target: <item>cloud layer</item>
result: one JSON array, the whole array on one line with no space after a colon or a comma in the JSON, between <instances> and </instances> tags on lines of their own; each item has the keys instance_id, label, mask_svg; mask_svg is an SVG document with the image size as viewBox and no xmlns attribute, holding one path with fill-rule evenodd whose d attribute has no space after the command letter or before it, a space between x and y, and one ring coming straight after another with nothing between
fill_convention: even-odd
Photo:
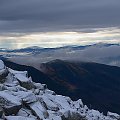
<instances>
[{"instance_id":1,"label":"cloud layer","mask_svg":"<svg viewBox=\"0 0 120 120\"><path fill-rule=\"evenodd\" d=\"M106 27L113 26L119 26L120 24L120 13L119 15L120 7L120 1L118 0L99 0L101 1L95 0L62 0L58 1L54 0L18 0L20 1L13 0L7 1L9 0L0 0L0 32L16 32L16 31L20 32L47 31L57 31L67 29L78 29L86 27L95 27L102 26L100 27L108 26Z\"/></svg>"}]
</instances>

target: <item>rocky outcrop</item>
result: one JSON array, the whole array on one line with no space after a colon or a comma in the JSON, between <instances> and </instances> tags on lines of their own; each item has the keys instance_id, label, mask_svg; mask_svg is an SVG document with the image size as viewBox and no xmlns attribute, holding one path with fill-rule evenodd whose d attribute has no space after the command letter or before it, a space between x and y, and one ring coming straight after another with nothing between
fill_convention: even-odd
<instances>
[{"instance_id":1,"label":"rocky outcrop","mask_svg":"<svg viewBox=\"0 0 120 120\"><path fill-rule=\"evenodd\" d=\"M0 105L0 119L2 117L3 113L3 109Z\"/></svg>"},{"instance_id":2,"label":"rocky outcrop","mask_svg":"<svg viewBox=\"0 0 120 120\"><path fill-rule=\"evenodd\" d=\"M38 100L37 102L30 104L29 107L34 115L37 116L37 117L39 120L48 118L49 116L48 112L47 111L43 105L42 107L42 105Z\"/></svg>"},{"instance_id":3,"label":"rocky outcrop","mask_svg":"<svg viewBox=\"0 0 120 120\"><path fill-rule=\"evenodd\" d=\"M119 115L115 113L108 112L107 115L108 116L114 119L120 120L120 115Z\"/></svg>"},{"instance_id":4,"label":"rocky outcrop","mask_svg":"<svg viewBox=\"0 0 120 120\"><path fill-rule=\"evenodd\" d=\"M38 83L34 83L31 78L28 78L27 73L26 71L22 72L23 71L16 71L9 68L5 67L3 62L1 60L0 63L0 70L2 71L2 75L5 68L9 72L4 76L4 80L2 84L0 84L0 116L1 120L50 120L120 120L120 116L117 114L109 112L107 116L104 116L103 114L96 110L92 110L87 107L87 106L83 104L82 100L80 99L76 101L72 101L69 97L64 96L55 94L55 92L48 89L46 85L44 84Z\"/></svg>"},{"instance_id":5,"label":"rocky outcrop","mask_svg":"<svg viewBox=\"0 0 120 120\"><path fill-rule=\"evenodd\" d=\"M4 64L3 61L0 60L0 83L4 83L6 78L8 74L8 70Z\"/></svg>"},{"instance_id":6,"label":"rocky outcrop","mask_svg":"<svg viewBox=\"0 0 120 120\"><path fill-rule=\"evenodd\" d=\"M63 120L87 120L86 116L82 115L81 115L77 112L73 111L75 112L68 111L61 117L62 119Z\"/></svg>"},{"instance_id":7,"label":"rocky outcrop","mask_svg":"<svg viewBox=\"0 0 120 120\"><path fill-rule=\"evenodd\" d=\"M21 73L17 73L16 72L15 77L19 83L20 85L21 86L29 90L35 87L31 80L31 76L30 78L27 77L27 73L23 75L19 74ZM22 72L22 74L23 74L23 73Z\"/></svg>"},{"instance_id":8,"label":"rocky outcrop","mask_svg":"<svg viewBox=\"0 0 120 120\"><path fill-rule=\"evenodd\" d=\"M22 105L19 98L18 98L10 93L8 93L10 92L6 90L4 91L0 91L0 106L2 109L4 114L7 115L14 115L12 114L16 115L18 111L19 111L22 106Z\"/></svg>"}]
</instances>

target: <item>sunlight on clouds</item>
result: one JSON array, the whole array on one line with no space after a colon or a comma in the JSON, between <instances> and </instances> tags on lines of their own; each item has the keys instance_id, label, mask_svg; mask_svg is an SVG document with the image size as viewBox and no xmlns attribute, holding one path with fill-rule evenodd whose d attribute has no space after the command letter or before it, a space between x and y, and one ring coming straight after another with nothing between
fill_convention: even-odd
<instances>
[{"instance_id":1,"label":"sunlight on clouds","mask_svg":"<svg viewBox=\"0 0 120 120\"><path fill-rule=\"evenodd\" d=\"M11 48L21 48L31 46L49 47L58 47L68 45L83 45L92 44L100 42L111 43L120 43L120 29L118 28L100 28L102 29L98 29L93 32L59 32L48 32L42 33L44 32L37 33L21 34L21 35L17 33L13 33L6 35L4 34L0 36L0 47Z\"/></svg>"}]
</instances>

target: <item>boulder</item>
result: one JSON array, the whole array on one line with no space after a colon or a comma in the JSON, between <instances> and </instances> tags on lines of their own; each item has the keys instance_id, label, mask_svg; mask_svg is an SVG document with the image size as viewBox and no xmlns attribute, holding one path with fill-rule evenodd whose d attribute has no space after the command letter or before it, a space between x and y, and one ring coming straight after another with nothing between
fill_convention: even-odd
<instances>
[{"instance_id":1,"label":"boulder","mask_svg":"<svg viewBox=\"0 0 120 120\"><path fill-rule=\"evenodd\" d=\"M11 115L16 115L21 108L23 106L19 105L13 105L15 106L3 107L5 115L8 115L6 116Z\"/></svg>"},{"instance_id":2,"label":"boulder","mask_svg":"<svg viewBox=\"0 0 120 120\"><path fill-rule=\"evenodd\" d=\"M34 103L33 103L29 105L29 107L34 115L36 116L38 120L45 119L49 117L49 115L47 111L42 105L39 101Z\"/></svg>"},{"instance_id":3,"label":"boulder","mask_svg":"<svg viewBox=\"0 0 120 120\"><path fill-rule=\"evenodd\" d=\"M32 113L30 110L25 107L23 108L21 108L17 114L17 116L21 116L25 117L36 118Z\"/></svg>"},{"instance_id":4,"label":"boulder","mask_svg":"<svg viewBox=\"0 0 120 120\"><path fill-rule=\"evenodd\" d=\"M54 102L50 99L47 97L43 95L42 98L47 108L46 109L53 111L58 111L59 109L59 107L54 103L56 102Z\"/></svg>"},{"instance_id":5,"label":"boulder","mask_svg":"<svg viewBox=\"0 0 120 120\"><path fill-rule=\"evenodd\" d=\"M7 68L0 70L0 83L4 83L9 72L8 72Z\"/></svg>"},{"instance_id":6,"label":"boulder","mask_svg":"<svg viewBox=\"0 0 120 120\"><path fill-rule=\"evenodd\" d=\"M1 59L0 61L0 83L6 82L5 81L5 79L8 74L8 70L4 64L4 63Z\"/></svg>"},{"instance_id":7,"label":"boulder","mask_svg":"<svg viewBox=\"0 0 120 120\"><path fill-rule=\"evenodd\" d=\"M120 120L120 115L116 114L117 113L108 112L107 115L108 116L113 119L115 119Z\"/></svg>"},{"instance_id":8,"label":"boulder","mask_svg":"<svg viewBox=\"0 0 120 120\"><path fill-rule=\"evenodd\" d=\"M36 120L38 119L28 117L18 116L6 116L5 119L8 120Z\"/></svg>"},{"instance_id":9,"label":"boulder","mask_svg":"<svg viewBox=\"0 0 120 120\"><path fill-rule=\"evenodd\" d=\"M15 78L17 79L20 84L20 86L21 86L29 90L36 87L34 85L33 83L30 79L25 76L21 74L15 74Z\"/></svg>"},{"instance_id":10,"label":"boulder","mask_svg":"<svg viewBox=\"0 0 120 120\"><path fill-rule=\"evenodd\" d=\"M75 112L68 110L70 111L66 111L62 116L62 120L87 120L87 118L86 117L81 115L77 112L73 111Z\"/></svg>"},{"instance_id":11,"label":"boulder","mask_svg":"<svg viewBox=\"0 0 120 120\"><path fill-rule=\"evenodd\" d=\"M78 110L84 107L83 103L81 99L78 100L73 102L73 107L74 107Z\"/></svg>"},{"instance_id":12,"label":"boulder","mask_svg":"<svg viewBox=\"0 0 120 120\"><path fill-rule=\"evenodd\" d=\"M5 86L2 84L0 84L0 91L1 91L5 90Z\"/></svg>"},{"instance_id":13,"label":"boulder","mask_svg":"<svg viewBox=\"0 0 120 120\"><path fill-rule=\"evenodd\" d=\"M12 114L16 115L18 111L19 111L22 106L20 100L21 99L19 99L15 96L12 95L12 93L11 95L9 91L1 91L0 94L0 107L4 110L2 111L6 114L4 115L12 115Z\"/></svg>"},{"instance_id":14,"label":"boulder","mask_svg":"<svg viewBox=\"0 0 120 120\"><path fill-rule=\"evenodd\" d=\"M14 95L20 99L23 100L21 101L27 104L32 103L37 101L37 96L36 98L35 94L30 91L17 91L19 92L14 92Z\"/></svg>"},{"instance_id":15,"label":"boulder","mask_svg":"<svg viewBox=\"0 0 120 120\"><path fill-rule=\"evenodd\" d=\"M46 86L48 85L39 83L34 83L36 89L43 90L44 90L48 87Z\"/></svg>"},{"instance_id":16,"label":"boulder","mask_svg":"<svg viewBox=\"0 0 120 120\"><path fill-rule=\"evenodd\" d=\"M2 117L3 113L3 109L0 105L0 119Z\"/></svg>"}]
</instances>

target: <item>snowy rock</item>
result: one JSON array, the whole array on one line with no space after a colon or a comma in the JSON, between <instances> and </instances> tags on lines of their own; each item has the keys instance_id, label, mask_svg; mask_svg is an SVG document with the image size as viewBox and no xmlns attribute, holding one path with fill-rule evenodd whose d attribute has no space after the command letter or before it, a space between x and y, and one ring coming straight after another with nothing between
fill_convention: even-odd
<instances>
[{"instance_id":1,"label":"snowy rock","mask_svg":"<svg viewBox=\"0 0 120 120\"><path fill-rule=\"evenodd\" d=\"M34 84L37 90L38 89L43 90L44 88L44 86L40 83L34 83Z\"/></svg>"},{"instance_id":2,"label":"snowy rock","mask_svg":"<svg viewBox=\"0 0 120 120\"><path fill-rule=\"evenodd\" d=\"M29 105L29 106L31 110L34 114L36 117L37 115L37 118L41 120L42 119L46 119L49 115L47 111L42 105L39 101L34 103L33 103Z\"/></svg>"},{"instance_id":3,"label":"snowy rock","mask_svg":"<svg viewBox=\"0 0 120 120\"><path fill-rule=\"evenodd\" d=\"M8 74L8 70L6 68L1 70L0 71L0 83L1 83L5 82L5 78Z\"/></svg>"},{"instance_id":4,"label":"snowy rock","mask_svg":"<svg viewBox=\"0 0 120 120\"><path fill-rule=\"evenodd\" d=\"M6 120L36 120L38 119L26 117L18 116L6 116L6 118L5 116Z\"/></svg>"},{"instance_id":5,"label":"snowy rock","mask_svg":"<svg viewBox=\"0 0 120 120\"><path fill-rule=\"evenodd\" d=\"M59 106L59 110L60 109L70 110L71 109L70 102L70 100L69 102L67 98L69 98L61 95L56 95L54 100L57 104Z\"/></svg>"},{"instance_id":6,"label":"snowy rock","mask_svg":"<svg viewBox=\"0 0 120 120\"><path fill-rule=\"evenodd\" d=\"M93 120L97 120L101 119L102 120L104 118L103 114L96 110L90 110L86 113L88 114L87 118L91 118Z\"/></svg>"},{"instance_id":7,"label":"snowy rock","mask_svg":"<svg viewBox=\"0 0 120 120\"><path fill-rule=\"evenodd\" d=\"M111 118L120 120L120 115L116 114L117 113L108 112L107 115Z\"/></svg>"},{"instance_id":8,"label":"snowy rock","mask_svg":"<svg viewBox=\"0 0 120 120\"><path fill-rule=\"evenodd\" d=\"M15 96L14 96L8 91L1 91L0 94L0 107L2 107L5 114L6 115L8 115L17 114L17 113L22 106L21 105L20 99Z\"/></svg>"},{"instance_id":9,"label":"snowy rock","mask_svg":"<svg viewBox=\"0 0 120 120\"><path fill-rule=\"evenodd\" d=\"M23 76L28 77L28 75L27 71L19 71L13 70L10 68L8 68L9 72L13 75L20 74Z\"/></svg>"},{"instance_id":10,"label":"snowy rock","mask_svg":"<svg viewBox=\"0 0 120 120\"><path fill-rule=\"evenodd\" d=\"M0 83L1 83L5 82L5 78L8 74L8 71L4 64L2 60L0 60Z\"/></svg>"},{"instance_id":11,"label":"snowy rock","mask_svg":"<svg viewBox=\"0 0 120 120\"><path fill-rule=\"evenodd\" d=\"M30 91L28 92L23 91L20 91L12 93L23 101L21 102L28 103L26 104L31 103L38 101L37 100L37 99L35 95L35 94Z\"/></svg>"},{"instance_id":12,"label":"snowy rock","mask_svg":"<svg viewBox=\"0 0 120 120\"><path fill-rule=\"evenodd\" d=\"M0 61L0 70L4 69L5 67L4 63L1 59Z\"/></svg>"},{"instance_id":13,"label":"snowy rock","mask_svg":"<svg viewBox=\"0 0 120 120\"><path fill-rule=\"evenodd\" d=\"M40 94L40 90L38 89L34 89L33 93L36 95L39 95Z\"/></svg>"},{"instance_id":14,"label":"snowy rock","mask_svg":"<svg viewBox=\"0 0 120 120\"><path fill-rule=\"evenodd\" d=\"M0 119L2 117L3 113L3 109L0 105Z\"/></svg>"},{"instance_id":15,"label":"snowy rock","mask_svg":"<svg viewBox=\"0 0 120 120\"><path fill-rule=\"evenodd\" d=\"M79 109L84 107L83 103L81 99L78 100L73 102L73 105L78 111Z\"/></svg>"},{"instance_id":16,"label":"snowy rock","mask_svg":"<svg viewBox=\"0 0 120 120\"><path fill-rule=\"evenodd\" d=\"M54 91L47 89L46 88L45 93L48 94L56 95L56 93Z\"/></svg>"},{"instance_id":17,"label":"snowy rock","mask_svg":"<svg viewBox=\"0 0 120 120\"><path fill-rule=\"evenodd\" d=\"M3 84L0 84L0 91L6 90L5 89L5 88Z\"/></svg>"},{"instance_id":18,"label":"snowy rock","mask_svg":"<svg viewBox=\"0 0 120 120\"><path fill-rule=\"evenodd\" d=\"M62 117L62 120L87 120L87 118L86 117L79 114L78 112L74 111L66 111Z\"/></svg>"},{"instance_id":19,"label":"snowy rock","mask_svg":"<svg viewBox=\"0 0 120 120\"><path fill-rule=\"evenodd\" d=\"M16 78L18 82L19 82L21 86L27 89L31 89L35 87L34 86L31 80L31 76L29 79L28 76L27 71L16 71L9 68L10 73L15 77L13 78Z\"/></svg>"},{"instance_id":20,"label":"snowy rock","mask_svg":"<svg viewBox=\"0 0 120 120\"><path fill-rule=\"evenodd\" d=\"M25 76L21 74L15 74L15 78L17 79L21 86L29 90L30 89L34 88L34 86L32 82L31 83L30 79Z\"/></svg>"},{"instance_id":21,"label":"snowy rock","mask_svg":"<svg viewBox=\"0 0 120 120\"><path fill-rule=\"evenodd\" d=\"M32 118L36 119L36 117L32 114L31 110L30 110L26 108L21 108L17 114L17 116L29 117Z\"/></svg>"},{"instance_id":22,"label":"snowy rock","mask_svg":"<svg viewBox=\"0 0 120 120\"><path fill-rule=\"evenodd\" d=\"M42 96L43 100L45 103L48 110L57 111L59 110L59 107L55 104L56 103L52 101L52 100L45 96Z\"/></svg>"}]
</instances>

